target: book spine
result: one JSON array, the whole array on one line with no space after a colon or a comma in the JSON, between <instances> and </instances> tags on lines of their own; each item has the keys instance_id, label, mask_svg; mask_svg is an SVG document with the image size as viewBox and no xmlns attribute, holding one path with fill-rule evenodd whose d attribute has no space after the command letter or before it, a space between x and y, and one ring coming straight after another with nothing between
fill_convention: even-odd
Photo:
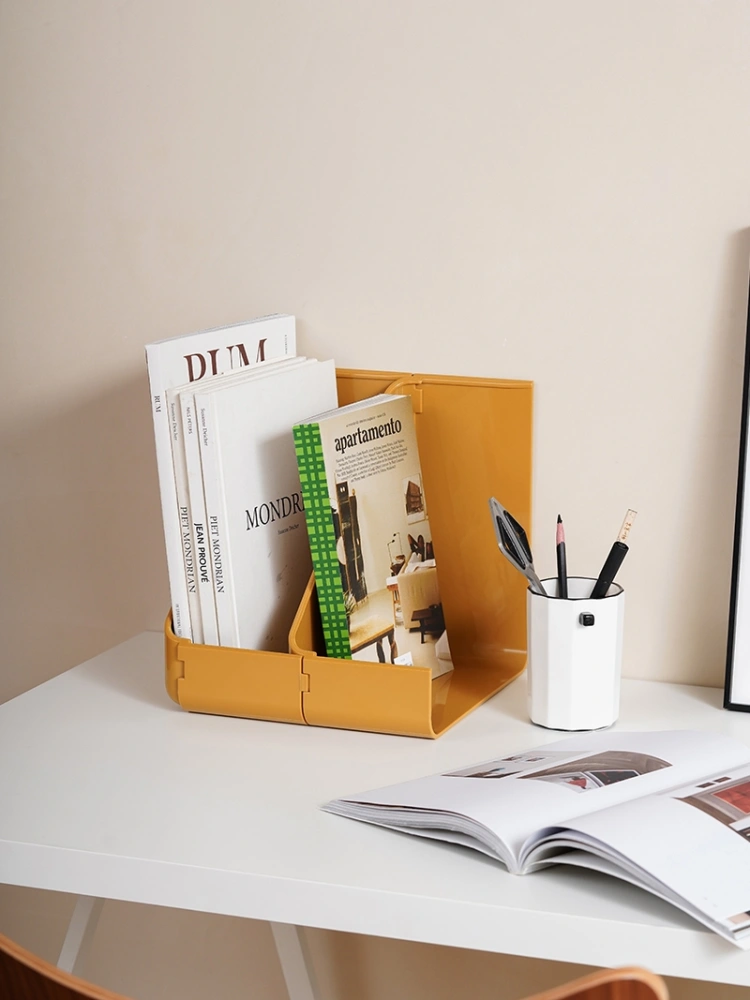
<instances>
[{"instance_id":1,"label":"book spine","mask_svg":"<svg viewBox=\"0 0 750 1000\"><path fill-rule=\"evenodd\" d=\"M215 603L213 573L210 556L202 464L202 460L195 409L194 393L184 390L180 395L181 418L183 427L190 516L189 528L195 554L196 584L203 634L202 643L214 645L220 644Z\"/></svg>"},{"instance_id":2,"label":"book spine","mask_svg":"<svg viewBox=\"0 0 750 1000\"><path fill-rule=\"evenodd\" d=\"M165 380L159 362L158 352L149 353L147 348L147 362L154 430L157 469L161 503L172 614L172 625L175 635L181 638L192 639L192 635L179 514L175 484Z\"/></svg>"},{"instance_id":3,"label":"book spine","mask_svg":"<svg viewBox=\"0 0 750 1000\"><path fill-rule=\"evenodd\" d=\"M293 430L296 455L307 525L311 556L315 578L327 655L347 659L352 657L347 618L336 546L337 541L332 517L327 478L319 428L319 424L299 424Z\"/></svg>"},{"instance_id":4,"label":"book spine","mask_svg":"<svg viewBox=\"0 0 750 1000\"><path fill-rule=\"evenodd\" d=\"M217 443L213 423L211 394L203 396L195 393L195 411L202 469L206 513L207 535L213 581L213 590L218 631L218 641L221 646L239 647L240 640L230 556L226 528L227 522L220 449Z\"/></svg>"},{"instance_id":5,"label":"book spine","mask_svg":"<svg viewBox=\"0 0 750 1000\"><path fill-rule=\"evenodd\" d=\"M196 552L193 537L183 430L179 397L173 390L167 390L167 399L171 438L174 477L178 509L186 584L193 642L203 643L204 639L196 573Z\"/></svg>"}]
</instances>

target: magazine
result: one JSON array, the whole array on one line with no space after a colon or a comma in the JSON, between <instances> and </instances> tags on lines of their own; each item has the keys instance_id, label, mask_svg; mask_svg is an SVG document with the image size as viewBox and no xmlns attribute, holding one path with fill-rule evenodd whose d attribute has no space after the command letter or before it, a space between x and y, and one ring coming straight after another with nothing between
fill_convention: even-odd
<instances>
[{"instance_id":1,"label":"magazine","mask_svg":"<svg viewBox=\"0 0 750 1000\"><path fill-rule=\"evenodd\" d=\"M294 422L318 408L335 403L338 394L333 360L291 359L270 369L243 376L230 376L218 383L194 390L194 406L198 432L206 522L220 646L288 652L288 632L313 568L304 529L304 514L292 430Z\"/></svg>"},{"instance_id":2,"label":"magazine","mask_svg":"<svg viewBox=\"0 0 750 1000\"><path fill-rule=\"evenodd\" d=\"M406 395L382 394L313 416L294 427L294 438L327 656L430 668L433 678L452 670L434 549L423 483L411 397Z\"/></svg>"},{"instance_id":3,"label":"magazine","mask_svg":"<svg viewBox=\"0 0 750 1000\"><path fill-rule=\"evenodd\" d=\"M197 640L194 629L193 641L211 645L220 645L217 605L209 523L207 519L202 467L199 416L195 407L195 394L220 391L222 386L248 380L267 377L280 369L302 364L306 359L296 356L249 365L229 373L213 376L198 383L190 383L166 391L170 408L174 400L178 411L173 434L173 452L177 495L180 511L187 510L195 567L195 582L198 595L200 622L202 626L202 638Z\"/></svg>"},{"instance_id":4,"label":"magazine","mask_svg":"<svg viewBox=\"0 0 750 1000\"><path fill-rule=\"evenodd\" d=\"M503 863L513 874L527 874L556 863L584 867L622 878L670 902L742 949L750 949L750 747L721 735L700 731L628 732L607 731L582 734L455 770L335 800L322 807L329 812L406 832L474 848Z\"/></svg>"}]
</instances>

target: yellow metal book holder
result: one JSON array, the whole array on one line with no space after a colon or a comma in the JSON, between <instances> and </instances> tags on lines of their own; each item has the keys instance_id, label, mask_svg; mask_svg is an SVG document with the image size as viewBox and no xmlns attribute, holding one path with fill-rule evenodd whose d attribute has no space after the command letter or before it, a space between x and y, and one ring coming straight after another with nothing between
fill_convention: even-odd
<instances>
[{"instance_id":1,"label":"yellow metal book holder","mask_svg":"<svg viewBox=\"0 0 750 1000\"><path fill-rule=\"evenodd\" d=\"M532 382L339 369L337 379L340 406L383 392L409 394L413 403L424 484L439 575L441 595L454 670L433 680L430 668L326 657L314 582L311 578L289 632L289 654L194 644L174 635L169 614L165 623L166 687L171 698L186 710L277 721L435 738L514 679L526 665L526 582L497 551L487 500L496 494L521 523L531 523L532 433Z\"/></svg>"}]
</instances>

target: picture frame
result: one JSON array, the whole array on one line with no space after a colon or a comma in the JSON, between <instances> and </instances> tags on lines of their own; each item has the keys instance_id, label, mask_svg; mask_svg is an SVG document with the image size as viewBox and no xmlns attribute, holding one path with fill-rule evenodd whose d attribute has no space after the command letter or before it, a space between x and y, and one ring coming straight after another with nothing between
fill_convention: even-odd
<instances>
[{"instance_id":1,"label":"picture frame","mask_svg":"<svg viewBox=\"0 0 750 1000\"><path fill-rule=\"evenodd\" d=\"M734 533L724 697L724 708L729 710L750 712L750 484L747 479L750 466L750 430L748 426L750 415L750 287L749 289L742 399L741 425Z\"/></svg>"}]
</instances>

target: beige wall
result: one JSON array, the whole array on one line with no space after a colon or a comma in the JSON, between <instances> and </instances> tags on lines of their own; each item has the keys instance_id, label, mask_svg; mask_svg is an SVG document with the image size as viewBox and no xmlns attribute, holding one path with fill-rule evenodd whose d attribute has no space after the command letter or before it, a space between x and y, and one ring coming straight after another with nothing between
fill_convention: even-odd
<instances>
[{"instance_id":1,"label":"beige wall","mask_svg":"<svg viewBox=\"0 0 750 1000\"><path fill-rule=\"evenodd\" d=\"M530 378L537 382L534 537L539 571L553 570L553 524L559 510L566 520L571 573L596 573L629 505L640 511L621 578L627 589L626 673L718 685L723 675L738 439L750 225L750 20L746 1L416 0L294 2L290 0L129 0L0 0L0 358L2 568L0 701L140 630L159 627L168 603L143 353L146 341L279 310L298 315L301 351L346 365ZM400 970L464 969L464 956L383 942L357 942L363 965L374 977L357 995L387 996L380 955ZM153 911L135 921L113 903L109 919L131 928L122 941L103 927L96 966L103 980L121 964L120 946L147 949L167 918ZM4 891L3 922L55 923L54 903ZM344 996L345 948L319 934L319 961L340 952L344 973L331 972L333 994ZM270 997L280 996L278 974L248 930ZM190 916L192 932L213 941L210 919ZM450 996L448 971L435 980L433 996ZM227 983L240 976L240 959L227 965ZM146 979L132 992L160 995Z\"/></svg>"}]
</instances>

